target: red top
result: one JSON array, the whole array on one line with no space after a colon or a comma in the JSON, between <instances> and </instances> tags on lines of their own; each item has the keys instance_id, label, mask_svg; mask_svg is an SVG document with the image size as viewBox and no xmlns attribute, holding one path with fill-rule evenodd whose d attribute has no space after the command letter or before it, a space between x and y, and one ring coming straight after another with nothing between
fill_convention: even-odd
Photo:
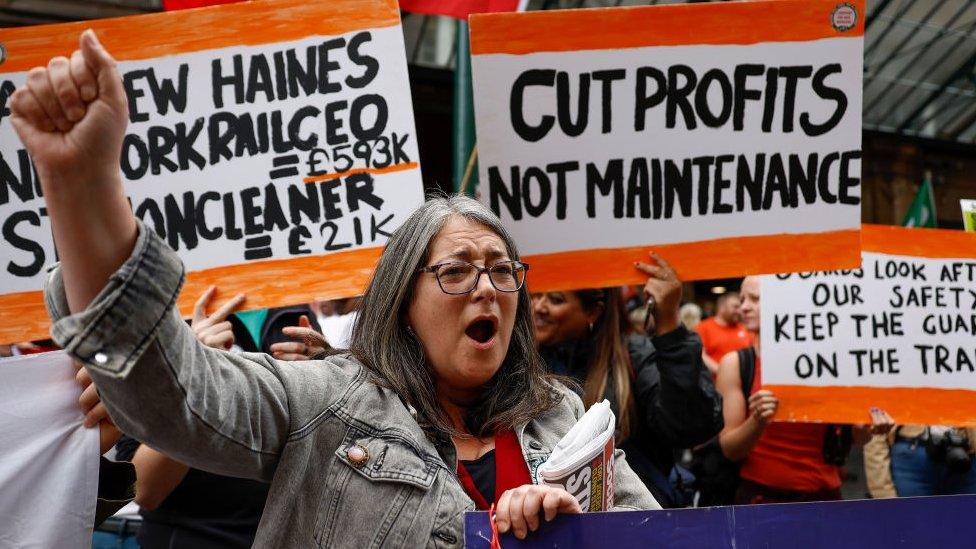
<instances>
[{"instance_id":1,"label":"red top","mask_svg":"<svg viewBox=\"0 0 976 549\"><path fill-rule=\"evenodd\" d=\"M702 340L704 352L717 363L728 353L751 346L754 341L754 334L745 329L741 324L728 325L724 326L719 324L713 316L700 322L695 328Z\"/></svg>"},{"instance_id":2,"label":"red top","mask_svg":"<svg viewBox=\"0 0 976 549\"><path fill-rule=\"evenodd\" d=\"M788 423L774 422L767 425L763 434L742 465L740 471L740 476L745 479L777 489L810 493L838 489L841 484L839 467L827 464L823 457L823 441L827 425L811 423ZM757 355L754 380L750 395L761 388L761 375L760 360Z\"/></svg>"},{"instance_id":3,"label":"red top","mask_svg":"<svg viewBox=\"0 0 976 549\"><path fill-rule=\"evenodd\" d=\"M493 503L497 503L501 495L506 491L527 484L533 484L531 475L523 456L521 446L514 431L509 430L495 434L495 495ZM459 478L467 494L475 503L478 510L489 510L491 505L476 487L472 478L459 459L457 468Z\"/></svg>"}]
</instances>

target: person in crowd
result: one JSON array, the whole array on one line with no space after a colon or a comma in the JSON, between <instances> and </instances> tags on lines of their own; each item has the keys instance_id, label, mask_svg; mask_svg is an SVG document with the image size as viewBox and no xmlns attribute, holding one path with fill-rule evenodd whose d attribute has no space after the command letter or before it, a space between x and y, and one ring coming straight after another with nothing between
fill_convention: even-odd
<instances>
[{"instance_id":1,"label":"person in crowd","mask_svg":"<svg viewBox=\"0 0 976 549\"><path fill-rule=\"evenodd\" d=\"M133 487L135 482L135 469L131 463L107 459L105 454L111 451L122 435L121 431L112 423L99 399L90 377L79 362L75 361L76 379L82 390L78 403L84 416L83 425L87 428L99 428L99 461L98 486L94 522L95 528L134 499Z\"/></svg>"},{"instance_id":2,"label":"person in crowd","mask_svg":"<svg viewBox=\"0 0 976 549\"><path fill-rule=\"evenodd\" d=\"M301 315L298 319L297 326L284 326L279 329L284 338L270 345L269 353L276 359L286 361L301 361L321 358L334 347L312 324L307 315Z\"/></svg>"},{"instance_id":3,"label":"person in crowd","mask_svg":"<svg viewBox=\"0 0 976 549\"><path fill-rule=\"evenodd\" d=\"M864 465L868 491L872 498L880 498L968 494L976 494L976 468L974 462L976 451L976 428L914 425L896 425L892 417L885 411L873 407L870 411L872 419L871 431L872 437L864 446Z\"/></svg>"},{"instance_id":4,"label":"person in crowd","mask_svg":"<svg viewBox=\"0 0 976 549\"><path fill-rule=\"evenodd\" d=\"M583 387L583 399L586 407L607 398L617 418L617 447L624 449L628 462L663 507L677 507L688 504L669 482L676 449L688 448L705 441L719 432L722 427L721 402L702 362L700 340L679 322L677 308L681 295L681 284L676 274L664 260L655 256L655 264L642 263L638 266L650 276L644 290L656 302L657 333L653 338L632 331L625 313L620 291L616 288L548 292L533 295L534 328L541 354L552 372L575 379Z\"/></svg>"},{"instance_id":5,"label":"person in crowd","mask_svg":"<svg viewBox=\"0 0 976 549\"><path fill-rule=\"evenodd\" d=\"M648 304L642 304L630 310L627 316L629 323L629 331L633 333L644 333L644 326L648 316ZM627 308L625 304L625 309Z\"/></svg>"},{"instance_id":6,"label":"person in crowd","mask_svg":"<svg viewBox=\"0 0 976 549\"><path fill-rule=\"evenodd\" d=\"M753 334L742 324L739 310L741 299L738 292L730 291L719 296L716 302L716 310L714 315L700 322L695 329L701 337L704 352L703 359L713 377L717 374L718 364L725 355L731 352L748 347L753 344Z\"/></svg>"},{"instance_id":7,"label":"person in crowd","mask_svg":"<svg viewBox=\"0 0 976 549\"><path fill-rule=\"evenodd\" d=\"M739 474L740 478L735 497L735 504L836 500L840 498L841 478L836 456L825 456L825 449L836 446L830 441L835 432L824 424L802 423L772 423L780 401L771 391L762 389L760 353L760 300L759 277L750 276L744 279L741 288L742 299L740 309L743 325L755 335L753 345L747 349L728 353L721 360L715 385L723 398L724 427L719 437L722 453L731 461L741 463ZM744 384L740 367L745 362L753 366L744 370L750 373L751 383Z\"/></svg>"},{"instance_id":8,"label":"person in crowd","mask_svg":"<svg viewBox=\"0 0 976 549\"><path fill-rule=\"evenodd\" d=\"M10 100L11 121L36 165L62 264L50 272L45 292L55 341L86 367L112 420L124 432L184 464L221 474L271 482L268 499L254 545L284 547L376 545L460 545L463 538L463 512L494 503L497 531L522 538L559 513L579 513L579 502L564 489L536 484L532 474L584 411L580 399L546 372L532 335L530 298L524 286L527 266L519 261L517 247L496 216L482 204L465 197L437 198L422 204L391 236L365 292L349 351L316 362L283 362L262 354L236 354L202 345L173 307L185 270L177 255L134 217L123 192L119 164L128 110L116 62L88 30L70 59L54 58L46 68L35 68ZM614 504L623 510L660 508L618 451L614 465Z\"/></svg>"},{"instance_id":9,"label":"person in crowd","mask_svg":"<svg viewBox=\"0 0 976 549\"><path fill-rule=\"evenodd\" d=\"M317 318L309 304L302 304L293 306L277 307L269 309L260 330L260 342L257 347L263 352L279 358L285 353L295 349L294 345L288 343L302 343L301 338L293 335L294 330L290 329L295 327L307 328L317 332L322 331Z\"/></svg>"},{"instance_id":10,"label":"person in crowd","mask_svg":"<svg viewBox=\"0 0 976 549\"><path fill-rule=\"evenodd\" d=\"M326 346L320 345L313 347L306 345L312 343L302 338L307 331L317 333L321 330L317 316L313 312L311 304L258 309L236 312L225 320L231 324L231 331L237 343L231 350L243 350L267 353L281 360L304 360L323 352Z\"/></svg>"},{"instance_id":11,"label":"person in crowd","mask_svg":"<svg viewBox=\"0 0 976 549\"><path fill-rule=\"evenodd\" d=\"M694 303L686 303L679 308L679 319L686 329L694 331L702 320L703 313L701 307Z\"/></svg>"},{"instance_id":12,"label":"person in crowd","mask_svg":"<svg viewBox=\"0 0 976 549\"><path fill-rule=\"evenodd\" d=\"M359 301L358 297L332 300L316 300L309 304L318 321L318 324L321 328L321 333L325 340L329 342L329 346L338 349L346 349L349 345L352 328L358 315L357 310Z\"/></svg>"},{"instance_id":13,"label":"person in crowd","mask_svg":"<svg viewBox=\"0 0 976 549\"><path fill-rule=\"evenodd\" d=\"M179 547L194 548L248 548L252 545L268 494L269 484L254 480L226 477L190 467L124 435L117 446L117 459L132 462L136 468L135 499L143 519L137 540L143 549ZM241 294L230 299L210 315L207 310L217 288L212 286L197 300L191 326L198 339L208 347L227 350L235 346L236 339L229 315L243 303L245 296ZM241 351L256 352L255 348L242 348Z\"/></svg>"}]
</instances>

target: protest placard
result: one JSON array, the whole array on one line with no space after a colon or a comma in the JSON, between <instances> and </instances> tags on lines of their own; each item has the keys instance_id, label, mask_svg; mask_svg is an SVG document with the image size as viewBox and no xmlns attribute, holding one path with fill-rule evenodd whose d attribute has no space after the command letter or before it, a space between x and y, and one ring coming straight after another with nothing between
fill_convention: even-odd
<instances>
[{"instance_id":1,"label":"protest placard","mask_svg":"<svg viewBox=\"0 0 976 549\"><path fill-rule=\"evenodd\" d=\"M178 251L188 270L188 282L179 301L184 313L209 284L218 284L224 293L248 292L248 307L253 308L356 295L364 288L388 235L424 200L398 4L393 0L337 0L329 2L270 0L175 12L61 25L0 30L6 61L0 65L0 95L5 101L16 87L24 84L28 69L76 49L80 32L91 26L118 61L129 104L129 124L122 151L121 172L134 213ZM48 219L36 174L9 121L0 119L0 342L46 337L47 323L40 294L46 268L56 260Z\"/></svg>"},{"instance_id":2,"label":"protest placard","mask_svg":"<svg viewBox=\"0 0 976 549\"><path fill-rule=\"evenodd\" d=\"M82 426L85 415L79 402L83 387L74 379L78 369L63 351L0 359L0 398L5 408L0 417L0 547L27 547L90 548L99 486L99 429Z\"/></svg>"},{"instance_id":3,"label":"protest placard","mask_svg":"<svg viewBox=\"0 0 976 549\"><path fill-rule=\"evenodd\" d=\"M512 231L532 267L532 290L606 286L643 281L631 264L653 248L673 264L684 280L806 269L854 267L859 263L863 1L787 0L476 15L471 16L471 42L479 159L480 197Z\"/></svg>"},{"instance_id":4,"label":"protest placard","mask_svg":"<svg viewBox=\"0 0 976 549\"><path fill-rule=\"evenodd\" d=\"M761 285L761 316L762 384L781 398L777 417L784 420L867 423L869 407L886 409L898 423L976 425L976 235L959 231L864 225L862 233L863 267L844 271L824 271L764 276Z\"/></svg>"},{"instance_id":5,"label":"protest placard","mask_svg":"<svg viewBox=\"0 0 976 549\"><path fill-rule=\"evenodd\" d=\"M963 218L964 230L968 232L976 232L976 200L970 199L961 199L960 204Z\"/></svg>"}]
</instances>

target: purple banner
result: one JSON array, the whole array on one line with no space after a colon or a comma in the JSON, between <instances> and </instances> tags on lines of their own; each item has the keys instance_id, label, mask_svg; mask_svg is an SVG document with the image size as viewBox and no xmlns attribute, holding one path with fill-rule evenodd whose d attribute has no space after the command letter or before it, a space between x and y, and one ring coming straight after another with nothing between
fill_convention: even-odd
<instances>
[{"instance_id":1,"label":"purple banner","mask_svg":"<svg viewBox=\"0 0 976 549\"><path fill-rule=\"evenodd\" d=\"M507 534L500 537L504 549L538 548L638 547L673 548L738 548L761 547L797 549L818 548L830 549L859 548L971 547L976 537L976 496L967 495L812 503L761 505L635 512L599 513L559 516L523 541ZM465 516L465 547L469 549L490 548L491 532L486 512L471 512Z\"/></svg>"}]
</instances>

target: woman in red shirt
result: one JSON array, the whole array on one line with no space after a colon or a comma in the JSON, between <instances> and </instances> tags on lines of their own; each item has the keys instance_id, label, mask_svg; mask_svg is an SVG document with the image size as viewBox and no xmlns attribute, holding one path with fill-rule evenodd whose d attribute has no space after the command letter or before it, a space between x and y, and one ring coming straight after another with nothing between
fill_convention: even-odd
<instances>
[{"instance_id":1,"label":"woman in red shirt","mask_svg":"<svg viewBox=\"0 0 976 549\"><path fill-rule=\"evenodd\" d=\"M770 391L761 389L761 366L759 358L760 295L758 277L747 277L741 285L742 303L740 308L743 323L747 329L757 335L753 347L754 353L728 353L721 361L715 386L723 397L723 411L725 426L719 438L723 453L728 459L741 463L740 482L735 499L735 504L835 500L841 499L839 467L826 463L823 454L823 447L826 425L805 423L771 423L778 408L778 398ZM754 374L748 402L744 398L739 360L742 355L754 358Z\"/></svg>"}]
</instances>

